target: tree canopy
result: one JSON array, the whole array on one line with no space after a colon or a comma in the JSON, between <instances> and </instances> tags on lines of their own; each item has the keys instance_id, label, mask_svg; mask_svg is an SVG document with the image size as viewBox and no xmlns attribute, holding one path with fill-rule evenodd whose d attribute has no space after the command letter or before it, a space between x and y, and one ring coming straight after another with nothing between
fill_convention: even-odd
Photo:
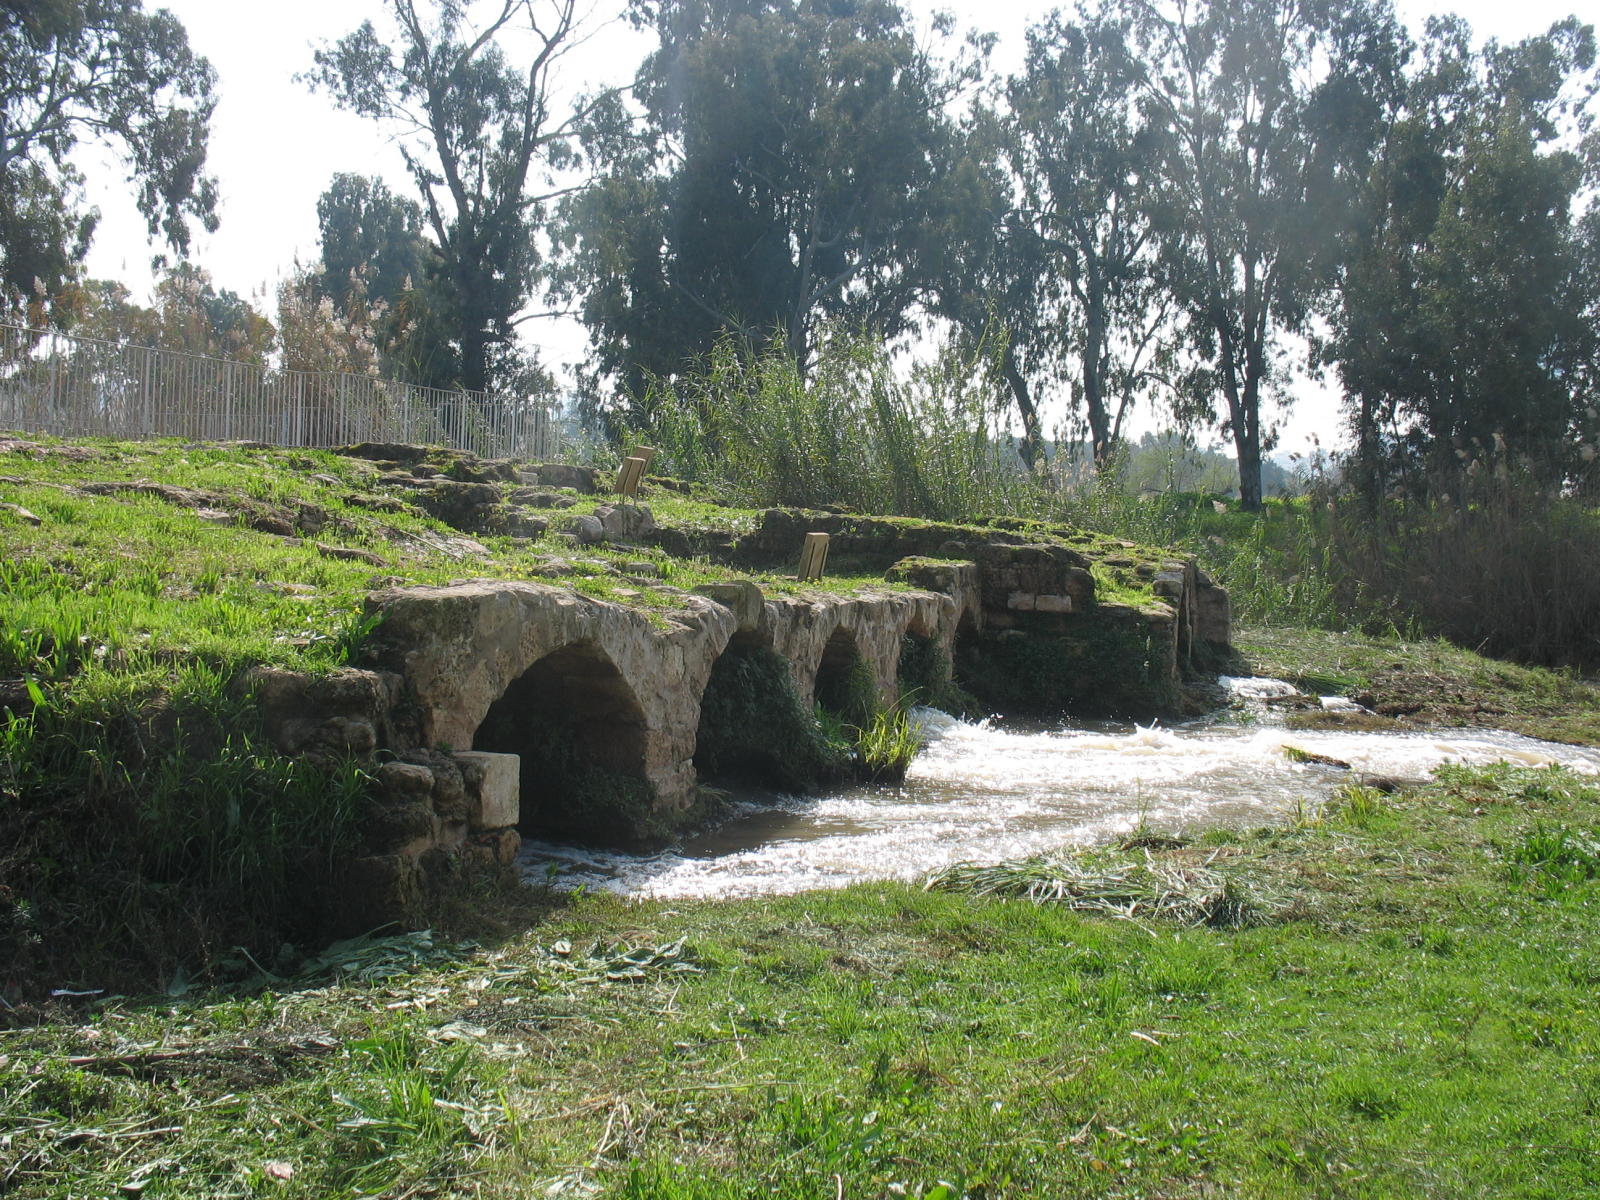
<instances>
[{"instance_id":1,"label":"tree canopy","mask_svg":"<svg viewBox=\"0 0 1600 1200\"><path fill-rule=\"evenodd\" d=\"M693 377L782 355L799 382L868 343L941 349L985 372L986 411L1016 425L994 443L1042 470L1052 442L1086 441L1097 468L1113 462L1134 406L1166 405L1185 432L1231 438L1244 504L1261 503L1263 465L1292 386L1318 370L1341 387L1363 481L1373 497L1493 454L1539 457L1552 484L1571 489L1600 435L1600 145L1592 125L1597 77L1594 30L1572 18L1517 43L1477 45L1463 21L1433 17L1416 37L1402 28L1390 0L1081 0L1036 22L1010 79L990 71L991 35L959 35L947 16L918 24L901 0L631 0L626 15L652 42L629 87L569 96L557 72L583 38L578 0L386 0L371 21L317 51L307 82L395 137L411 181L410 195L358 175L336 175L318 203L321 256L278 290L278 334L254 308L188 265L167 273L150 307L80 277L97 215L86 203L74 152L91 139L122 153L151 234L182 256L194 225L215 226L216 187L203 171L214 78L173 17L134 0L0 0L0 280L10 304L205 351L345 364L435 386L510 391L552 387L521 335L541 300L564 306L586 324L593 354L579 376L587 394L622 423L667 392L719 404Z\"/></svg>"},{"instance_id":2,"label":"tree canopy","mask_svg":"<svg viewBox=\"0 0 1600 1200\"><path fill-rule=\"evenodd\" d=\"M970 73L940 65L893 0L665 0L636 6L639 17L653 25L659 42L638 76L639 128L634 136L618 132L622 111L591 133L591 148L605 168L595 188L568 208L576 254L567 285L593 335L598 368L634 391L649 374L672 375L704 357L729 332L755 348L783 345L804 371L825 321L869 327L889 338L901 331L925 284L919 270L927 239L939 223L941 167L955 149L948 105Z\"/></svg>"},{"instance_id":3,"label":"tree canopy","mask_svg":"<svg viewBox=\"0 0 1600 1200\"><path fill-rule=\"evenodd\" d=\"M1260 458L1271 441L1262 407L1279 374L1281 334L1305 331L1315 301L1337 276L1339 232L1349 216L1348 196L1370 153L1380 99L1394 87L1399 63L1397 24L1387 3L1362 0L1209 0L1167 8L1137 0L1121 0L1132 21L1135 55L1142 68L1140 105L1161 131L1157 156L1163 229L1160 253L1164 286L1180 308L1193 361L1179 415L1209 425L1215 414L1236 448L1242 502L1253 509L1261 503Z\"/></svg>"},{"instance_id":4,"label":"tree canopy","mask_svg":"<svg viewBox=\"0 0 1600 1200\"><path fill-rule=\"evenodd\" d=\"M1596 362L1592 265L1585 262L1584 226L1573 219L1584 178L1583 161L1569 138L1592 82L1595 48L1592 30L1568 19L1539 37L1474 51L1463 21L1430 21L1406 86L1388 114L1382 147L1367 179L1327 353L1348 393L1358 469L1367 488L1380 493L1398 471L1417 490L1423 473L1510 451L1532 455L1546 470L1563 471L1567 437L1577 432Z\"/></svg>"},{"instance_id":5,"label":"tree canopy","mask_svg":"<svg viewBox=\"0 0 1600 1200\"><path fill-rule=\"evenodd\" d=\"M182 256L189 247L191 221L216 229L216 184L204 171L215 76L209 64L190 49L184 27L167 11L144 12L141 0L3 0L0 4L0 284L16 305L19 297L37 319L78 271L93 234L97 213L84 207L81 176L71 157L84 139L103 142L120 155L150 234Z\"/></svg>"},{"instance_id":6,"label":"tree canopy","mask_svg":"<svg viewBox=\"0 0 1600 1200\"><path fill-rule=\"evenodd\" d=\"M1140 73L1128 50L1128 20L1102 8L1070 23L1055 13L1029 32L1024 70L1007 81L1000 147L1016 194L1003 226L1027 315L1015 335L1030 340L1041 374L1071 386L1081 404L1096 465L1104 465L1120 438L1125 418L1138 397L1151 391L1169 334L1171 303L1156 285L1158 129L1137 104Z\"/></svg>"},{"instance_id":7,"label":"tree canopy","mask_svg":"<svg viewBox=\"0 0 1600 1200\"><path fill-rule=\"evenodd\" d=\"M395 133L439 254L446 320L459 357L458 382L475 391L516 370L515 328L537 282L542 261L540 236L547 205L562 192L552 173L574 164L576 125L594 102L582 103L564 117L556 113L555 84L558 65L576 39L580 11L576 0L497 0L482 23L468 21L469 4L442 0L429 11L416 0L387 0L390 29L385 34L370 20L336 43L318 50L309 80L345 108L383 124ZM501 43L513 34L532 51L518 56Z\"/></svg>"},{"instance_id":8,"label":"tree canopy","mask_svg":"<svg viewBox=\"0 0 1600 1200\"><path fill-rule=\"evenodd\" d=\"M442 254L427 234L427 224L419 205L408 197L397 195L381 180L343 173L335 175L317 204L321 265L296 284L298 289L331 301L340 320L352 329L364 329L384 373L420 385L447 388L459 377L460 361L449 318L455 308Z\"/></svg>"}]
</instances>

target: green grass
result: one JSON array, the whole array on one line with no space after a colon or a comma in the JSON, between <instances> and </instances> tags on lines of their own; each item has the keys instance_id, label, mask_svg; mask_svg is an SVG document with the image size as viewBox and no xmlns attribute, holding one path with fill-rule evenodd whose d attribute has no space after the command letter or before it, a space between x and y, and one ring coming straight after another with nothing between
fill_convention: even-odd
<instances>
[{"instance_id":1,"label":"green grass","mask_svg":"<svg viewBox=\"0 0 1600 1200\"><path fill-rule=\"evenodd\" d=\"M379 971L371 948L350 951L352 971L199 1000L99 998L37 1026L0 1033L0 1175L12 1195L278 1196L587 1194L630 1198L879 1196L1016 1197L1579 1197L1600 1189L1591 1143L1600 1104L1599 881L1575 877L1553 890L1516 877L1508 851L1544 831L1595 829L1600 799L1593 782L1561 771L1448 771L1438 786L1358 814L1347 802L1289 828L1213 834L1174 850L1103 851L1102 867L1225 875L1274 900L1248 923L1195 924L1191 912L1085 913L1051 895L1009 899L881 884L779 899L665 904L582 896L493 950L429 944Z\"/></svg>"},{"instance_id":2,"label":"green grass","mask_svg":"<svg viewBox=\"0 0 1600 1200\"><path fill-rule=\"evenodd\" d=\"M272 663L321 671L345 662L363 632L362 601L375 582L438 585L463 577L539 580L663 614L681 607L682 600L625 578L628 563L651 562L663 583L688 591L700 583L744 577L777 594L904 589L873 573L837 571L821 582L803 586L784 574L740 571L647 548L570 547L551 535L535 540L479 536L488 553L460 558L437 548L457 532L409 505L407 495L379 486L371 463L321 451L188 446L178 443L46 442L46 453L0 453L0 500L19 504L43 519L37 528L0 509L0 586L9 600L0 616L0 677L16 672L53 680L76 670L88 659L112 660L141 651L189 654L218 664ZM651 501L662 522L748 533L757 516L656 489ZM145 494L82 495L68 489L87 483L149 480L219 496L225 506L206 514ZM246 517L263 506L283 517L303 535L298 542L248 528ZM376 554L382 565L331 557L312 543ZM570 512L590 511L611 497L587 498Z\"/></svg>"},{"instance_id":3,"label":"green grass","mask_svg":"<svg viewBox=\"0 0 1600 1200\"><path fill-rule=\"evenodd\" d=\"M306 450L47 439L0 453L0 496L38 519L0 508L0 963L0 985L51 986L103 968L120 981L210 969L237 944L263 954L319 934L305 918L337 884L337 859L357 844L367 780L357 765L286 759L268 746L242 687L247 671L263 663L318 673L358 662L372 623L363 606L373 588L398 584L442 585L463 577L531 579L642 610L659 625L686 603L681 591L737 574L725 567L636 547L572 547L558 537L477 536L478 550L416 505L413 491L383 482L383 469L359 458ZM819 586L756 573L757 584L779 594L893 588L880 577L837 572ZM717 518L734 531L754 525L754 514L731 513L663 490L663 506L676 521ZM647 805L636 783L589 773L584 790L616 809Z\"/></svg>"},{"instance_id":4,"label":"green grass","mask_svg":"<svg viewBox=\"0 0 1600 1200\"><path fill-rule=\"evenodd\" d=\"M903 709L897 706L877 712L868 724L855 731L855 752L863 775L872 782L900 781L904 779L912 761L922 748L921 737Z\"/></svg>"},{"instance_id":5,"label":"green grass","mask_svg":"<svg viewBox=\"0 0 1600 1200\"><path fill-rule=\"evenodd\" d=\"M0 989L26 978L42 916L15 891L19 869L70 882L48 927L86 952L56 983L95 994L31 1008L0 992L0 1192L21 1196L351 1196L878 1197L1569 1197L1600 1193L1591 1147L1600 1105L1598 790L1565 771L1447 769L1428 791L1391 797L1357 785L1288 827L969 868L945 876L953 891L884 884L779 899L670 904L499 893L462 901L463 920L520 930L479 948L419 936L338 946L310 963L279 941L220 959L251 927L283 930L314 865L347 835L362 781L352 767L339 788L259 749L230 685L244 666L263 661L322 671L347 661L361 634L360 601L374 576L437 584L465 574L539 578L663 611L680 602L624 578L622 564L647 559L676 587L728 576L709 562L487 537L488 557L457 560L427 545L451 532L413 509L383 507L370 465L312 452L197 449L169 443L0 459L0 495L45 519L38 529L0 513L0 682L25 684L0 735L0 813L9 823L0 864ZM1318 691L1360 693L1406 720L1467 720L1600 743L1594 688L1573 676L1499 665L1441 644L1272 630L1240 638L1249 663ZM214 492L321 524L316 540L379 554L384 565L353 562L144 496L82 496L46 485L144 477ZM121 997L107 944L161 977L170 995ZM174 958L174 927L201 921L218 962ZM681 517L720 530L750 519L688 498ZM211 978L254 978L231 994L194 995L191 979L208 966ZM177 723L185 733L145 760L137 749ZM1243 519L1204 508L1195 528Z\"/></svg>"},{"instance_id":6,"label":"green grass","mask_svg":"<svg viewBox=\"0 0 1600 1200\"><path fill-rule=\"evenodd\" d=\"M1438 639L1383 638L1318 630L1251 627L1236 631L1235 644L1241 660L1236 669L1284 679L1313 694L1337 694L1353 697L1382 715L1398 717L1421 726L1476 726L1509 730L1537 738L1600 746L1600 687L1573 672L1526 666L1490 659Z\"/></svg>"}]
</instances>

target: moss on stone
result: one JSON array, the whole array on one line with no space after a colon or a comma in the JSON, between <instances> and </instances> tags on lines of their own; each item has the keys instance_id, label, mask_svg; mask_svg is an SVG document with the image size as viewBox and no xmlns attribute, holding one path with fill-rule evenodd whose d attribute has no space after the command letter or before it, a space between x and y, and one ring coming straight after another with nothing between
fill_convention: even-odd
<instances>
[{"instance_id":1,"label":"moss on stone","mask_svg":"<svg viewBox=\"0 0 1600 1200\"><path fill-rule=\"evenodd\" d=\"M1022 715L1056 716L1069 711L1079 715L1141 719L1174 709L1178 702L1177 688L1155 638L1141 626L1111 621L1081 621L1071 634L1008 631L973 635L957 643L956 678L988 710Z\"/></svg>"},{"instance_id":2,"label":"moss on stone","mask_svg":"<svg viewBox=\"0 0 1600 1200\"><path fill-rule=\"evenodd\" d=\"M746 780L788 791L807 791L844 773L850 747L829 735L796 690L786 661L769 649L735 644L722 654L715 665L703 696L694 762L701 777Z\"/></svg>"}]
</instances>

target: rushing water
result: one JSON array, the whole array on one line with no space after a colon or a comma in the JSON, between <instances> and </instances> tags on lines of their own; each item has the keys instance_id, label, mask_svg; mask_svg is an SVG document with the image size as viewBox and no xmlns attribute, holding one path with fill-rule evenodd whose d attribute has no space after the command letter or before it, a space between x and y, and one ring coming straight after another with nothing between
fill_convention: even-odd
<instances>
[{"instance_id":1,"label":"rushing water","mask_svg":"<svg viewBox=\"0 0 1600 1200\"><path fill-rule=\"evenodd\" d=\"M927 743L901 788L853 788L816 797L741 796L729 821L658 855L630 855L533 842L523 848L523 863L530 878L544 878L554 863L562 883L656 897L735 896L841 886L864 879L911 878L952 861L1012 859L1067 844L1101 842L1139 825L1171 832L1223 825L1256 825L1280 820L1298 807L1320 805L1352 772L1286 758L1285 746L1349 763L1356 773L1418 779L1442 763L1544 765L1559 763L1600 774L1600 751L1541 742L1513 734L1479 730L1397 733L1289 731L1280 725L1265 701L1295 693L1289 685L1266 679L1224 679L1222 683L1242 706L1216 717L1169 728L1116 726L1044 728L959 720L933 710L917 710ZM1349 701L1327 696L1323 708L1353 708Z\"/></svg>"}]
</instances>

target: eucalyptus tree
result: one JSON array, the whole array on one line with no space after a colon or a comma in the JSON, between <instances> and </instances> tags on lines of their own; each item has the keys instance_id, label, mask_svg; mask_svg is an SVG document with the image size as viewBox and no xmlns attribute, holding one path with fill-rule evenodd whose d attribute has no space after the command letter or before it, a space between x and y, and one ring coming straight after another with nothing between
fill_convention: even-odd
<instances>
[{"instance_id":1,"label":"eucalyptus tree","mask_svg":"<svg viewBox=\"0 0 1600 1200\"><path fill-rule=\"evenodd\" d=\"M1181 309L1187 343L1205 367L1189 374L1183 413L1196 424L1221 417L1221 428L1232 440L1239 469L1241 502L1249 509L1261 506L1261 459L1272 433L1263 420L1263 399L1283 378L1281 337L1308 329L1315 301L1335 283L1339 269L1343 230L1351 219L1354 187L1363 174L1387 93L1397 86L1400 34L1387 0L1179 0L1162 6L1147 0L1116 0L1130 21L1135 58L1140 62L1140 103L1152 127L1163 130L1157 152L1163 182L1161 252L1162 280Z\"/></svg>"},{"instance_id":2,"label":"eucalyptus tree","mask_svg":"<svg viewBox=\"0 0 1600 1200\"><path fill-rule=\"evenodd\" d=\"M355 279L361 279L369 296L387 302L420 283L437 251L425 235L425 219L418 202L394 193L382 179L338 172L316 202L321 257L317 286L325 294L343 301Z\"/></svg>"},{"instance_id":3,"label":"eucalyptus tree","mask_svg":"<svg viewBox=\"0 0 1600 1200\"><path fill-rule=\"evenodd\" d=\"M1399 470L1415 491L1425 486L1424 470L1437 474L1498 450L1529 453L1560 478L1568 468L1563 442L1586 428L1584 406L1594 404L1596 287L1583 230L1574 218L1585 181L1579 149L1595 84L1593 30L1570 19L1519 43L1473 49L1470 29L1459 19L1434 19L1428 23L1403 91L1388 116L1382 148L1366 180L1364 219L1352 241L1351 263L1332 315L1327 353L1346 389L1361 478L1370 495L1380 494Z\"/></svg>"},{"instance_id":4,"label":"eucalyptus tree","mask_svg":"<svg viewBox=\"0 0 1600 1200\"><path fill-rule=\"evenodd\" d=\"M336 174L317 202L321 264L288 293L299 304L301 291L331 299L346 326L367 330L385 375L425 386L449 387L458 374L459 364L449 319L453 308L442 255L427 231L427 223L419 203L390 190L383 180L344 173Z\"/></svg>"},{"instance_id":5,"label":"eucalyptus tree","mask_svg":"<svg viewBox=\"0 0 1600 1200\"><path fill-rule=\"evenodd\" d=\"M557 74L563 60L581 41L579 0L438 0L428 12L424 0L386 0L390 27L382 34L372 20L317 54L307 81L329 93L340 106L384 124L396 137L441 259L440 274L449 308L446 316L459 357L458 382L467 389L483 389L500 367L515 361L515 329L536 286L543 263L540 236L550 205L571 188L562 173L577 164L576 129L602 97L587 98L563 109L557 102ZM468 19L473 9L485 14L481 22Z\"/></svg>"},{"instance_id":6,"label":"eucalyptus tree","mask_svg":"<svg viewBox=\"0 0 1600 1200\"><path fill-rule=\"evenodd\" d=\"M1002 144L1017 193L1004 230L1030 292L1035 359L1076 392L1097 468L1104 465L1120 438L1124 419L1138 396L1150 391L1165 363L1171 306L1155 278L1157 141L1138 103L1140 72L1128 52L1128 19L1100 10L1067 22L1056 13L1028 32L1025 69L1007 82Z\"/></svg>"},{"instance_id":7,"label":"eucalyptus tree","mask_svg":"<svg viewBox=\"0 0 1600 1200\"><path fill-rule=\"evenodd\" d=\"M967 358L987 362L1004 382L1022 425L1017 452L1030 471L1037 466L1045 445L1040 408L1061 378L1061 361L1052 335L1054 316L1040 300L1043 263L1034 240L1021 235L1014 180L1004 159L1001 113L981 103L963 124L957 156L945 163L941 185L943 199L918 268L928 279L929 310L949 324L954 342Z\"/></svg>"},{"instance_id":8,"label":"eucalyptus tree","mask_svg":"<svg viewBox=\"0 0 1600 1200\"><path fill-rule=\"evenodd\" d=\"M840 322L891 337L904 330L925 283L918 264L937 230L938 184L955 133L946 105L975 76L976 55L953 68L940 63L894 0L637 0L635 17L653 27L659 41L638 76L638 136L622 136L613 120L597 131L590 145L607 166L596 187L569 208L572 253L566 287L589 325L600 371L635 389L650 375L675 375L731 334L755 349L780 344L805 370L824 322ZM943 42L952 28L940 20L932 37Z\"/></svg>"},{"instance_id":9,"label":"eucalyptus tree","mask_svg":"<svg viewBox=\"0 0 1600 1200\"><path fill-rule=\"evenodd\" d=\"M120 155L151 238L159 238L180 256L188 250L191 220L209 230L216 228L216 184L204 172L215 75L206 60L193 52L182 24L165 9L147 13L139 0L0 0L0 288L34 302L54 295L77 274L92 237L98 213L83 207L82 177L72 161L81 141L98 141Z\"/></svg>"}]
</instances>

